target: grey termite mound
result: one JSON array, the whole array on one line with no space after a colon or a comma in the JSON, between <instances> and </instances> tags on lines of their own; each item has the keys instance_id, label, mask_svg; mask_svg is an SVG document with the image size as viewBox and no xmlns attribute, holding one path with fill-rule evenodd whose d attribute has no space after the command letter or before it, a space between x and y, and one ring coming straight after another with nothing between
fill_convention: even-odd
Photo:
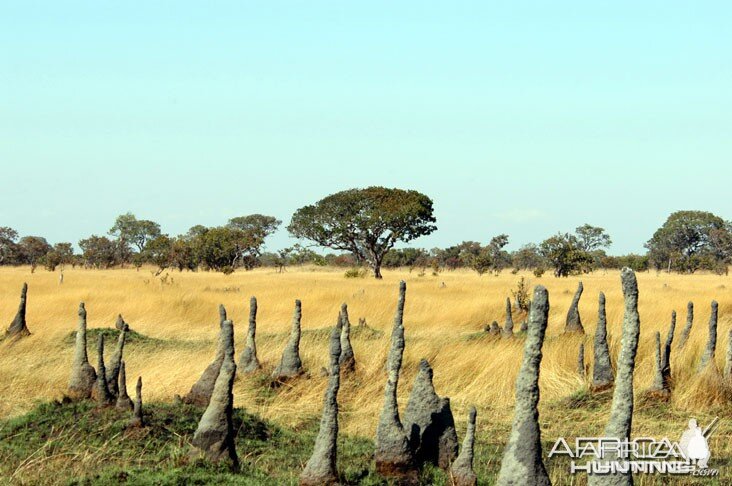
<instances>
[{"instance_id":1,"label":"grey termite mound","mask_svg":"<svg viewBox=\"0 0 732 486\"><path fill-rule=\"evenodd\" d=\"M457 458L452 464L450 473L454 486L477 486L477 476L473 469L474 449L476 418L477 412L475 407L472 406L469 413L467 430L465 435L460 453Z\"/></svg>"},{"instance_id":2,"label":"grey termite mound","mask_svg":"<svg viewBox=\"0 0 732 486\"><path fill-rule=\"evenodd\" d=\"M245 347L240 356L238 368L239 371L245 373L251 373L260 369L261 366L257 356L256 343L256 327L257 305L257 299L253 295L250 299L249 321Z\"/></svg>"},{"instance_id":3,"label":"grey termite mound","mask_svg":"<svg viewBox=\"0 0 732 486\"><path fill-rule=\"evenodd\" d=\"M333 485L338 484L337 459L338 415L338 404L337 397L340 385L341 336L343 321L341 312L337 322L331 333L329 348L330 361L328 372L329 379L324 398L323 409L318 436L317 436L312 454L299 478L299 485L304 486Z\"/></svg>"},{"instance_id":4,"label":"grey termite mound","mask_svg":"<svg viewBox=\"0 0 732 486\"><path fill-rule=\"evenodd\" d=\"M574 333L584 333L584 329L579 311L578 305L583 292L583 286L582 282L579 282L577 290L575 293L566 317L565 332Z\"/></svg>"},{"instance_id":5,"label":"grey termite mound","mask_svg":"<svg viewBox=\"0 0 732 486\"><path fill-rule=\"evenodd\" d=\"M274 371L272 376L275 381L283 381L301 375L304 371L299 353L299 349L301 334L301 322L302 312L300 300L295 300L295 309L293 315L289 340L283 352L280 363Z\"/></svg>"},{"instance_id":6,"label":"grey termite mound","mask_svg":"<svg viewBox=\"0 0 732 486\"><path fill-rule=\"evenodd\" d=\"M607 335L606 302L604 293L600 292L599 296L598 317L598 322L594 338L593 354L594 354L592 383L590 389L596 392L605 390L613 386L614 378L614 374L611 363Z\"/></svg>"},{"instance_id":7,"label":"grey termite mound","mask_svg":"<svg viewBox=\"0 0 732 486\"><path fill-rule=\"evenodd\" d=\"M67 392L70 398L75 399L87 399L91 397L93 392L97 376L95 369L90 364L88 360L87 345L87 312L83 302L79 304L78 314L79 318L75 341L75 347L74 358Z\"/></svg>"},{"instance_id":8,"label":"grey termite mound","mask_svg":"<svg viewBox=\"0 0 732 486\"><path fill-rule=\"evenodd\" d=\"M529 315L529 325L521 367L516 382L514 417L511 433L503 455L497 485L502 486L520 485L531 486L545 486L551 483L542 460L541 437L538 419L539 417L538 406L540 395L538 380L542 355L542 350L548 319L549 306L548 291L542 286L535 287Z\"/></svg>"},{"instance_id":9,"label":"grey termite mound","mask_svg":"<svg viewBox=\"0 0 732 486\"><path fill-rule=\"evenodd\" d=\"M226 461L232 470L238 470L239 464L234 441L235 435L233 425L233 397L232 393L236 370L236 365L234 359L234 334L232 321L226 319L221 326L222 338L222 346L224 350L224 358L215 381L215 385L207 407L200 420L192 441L194 455L202 455L213 462Z\"/></svg>"},{"instance_id":10,"label":"grey termite mound","mask_svg":"<svg viewBox=\"0 0 732 486\"><path fill-rule=\"evenodd\" d=\"M188 394L182 400L186 403L192 404L203 407L207 406L214 389L215 383L225 356L225 338L222 319L226 318L226 311L223 305L219 305L219 310L220 319L219 336L215 356L213 361L204 371L200 378L192 387Z\"/></svg>"},{"instance_id":11,"label":"grey termite mound","mask_svg":"<svg viewBox=\"0 0 732 486\"><path fill-rule=\"evenodd\" d=\"M699 364L699 371L703 370L709 363L714 361L715 353L716 349L717 335L718 309L718 304L716 301L712 301L711 306L711 311L709 325L709 333L707 343Z\"/></svg>"},{"instance_id":12,"label":"grey termite mound","mask_svg":"<svg viewBox=\"0 0 732 486\"><path fill-rule=\"evenodd\" d=\"M351 326L349 318L347 304L344 303L341 305L340 318L342 320L341 327L340 343L341 347L340 364L342 372L350 373L354 372L356 364L355 355L351 344L350 337Z\"/></svg>"},{"instance_id":13,"label":"grey termite mound","mask_svg":"<svg viewBox=\"0 0 732 486\"><path fill-rule=\"evenodd\" d=\"M28 287L27 283L24 283L21 290L20 301L17 313L6 331L5 336L6 338L17 339L28 336L31 334L27 326L26 318L27 296Z\"/></svg>"},{"instance_id":14,"label":"grey termite mound","mask_svg":"<svg viewBox=\"0 0 732 486\"><path fill-rule=\"evenodd\" d=\"M399 296L391 339L391 345L387 360L387 370L388 376L384 394L384 403L377 428L374 455L377 472L382 476L403 483L417 483L418 472L407 435L400 420L397 399L397 389L405 343L404 336L403 318L406 288L406 283L402 281L399 288Z\"/></svg>"},{"instance_id":15,"label":"grey termite mound","mask_svg":"<svg viewBox=\"0 0 732 486\"><path fill-rule=\"evenodd\" d=\"M632 422L634 402L633 387L633 375L640 331L640 320L638 312L638 289L636 277L633 271L626 267L621 272L621 278L625 309L624 314L620 355L619 353L617 374L611 409L610 417L604 431L604 437L613 438L624 440L630 437ZM588 475L588 486L615 485L633 485L633 479L631 474L618 473L611 475ZM605 460L613 460L606 455Z\"/></svg>"}]
</instances>

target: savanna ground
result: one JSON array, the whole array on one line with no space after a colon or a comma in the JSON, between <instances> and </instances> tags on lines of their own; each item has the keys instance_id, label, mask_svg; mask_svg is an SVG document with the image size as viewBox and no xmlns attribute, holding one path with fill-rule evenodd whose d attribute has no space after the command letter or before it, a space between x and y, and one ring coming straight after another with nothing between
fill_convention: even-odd
<instances>
[{"instance_id":1,"label":"savanna ground","mask_svg":"<svg viewBox=\"0 0 732 486\"><path fill-rule=\"evenodd\" d=\"M461 441L470 405L478 407L476 467L482 485L494 483L511 426L514 383L522 355L523 339L493 339L479 333L493 319L503 324L505 300L522 276L549 289L551 309L541 368L540 419L545 456L557 437L600 436L609 413L610 395L590 395L575 368L580 337L562 335L565 316L579 278L535 277L528 273L478 276L465 270L420 276L417 271L387 271L383 280L344 278L343 270L316 268L289 269L284 274L266 269L231 274L175 272L155 278L149 269L94 270L66 269L62 286L56 273L4 267L0 271L0 320L6 326L15 315L21 283L29 283L27 320L32 335L15 343L0 342L0 481L23 483L104 484L126 481L136 484L293 484L310 454L317 428L326 381L319 373L327 361L327 328L335 323L341 302L348 303L357 368L355 376L345 376L339 395L341 428L339 467L347 483L381 484L371 460L375 430L383 399L384 367L400 278L408 282L405 313L406 347L399 389L400 408L405 406L421 357L433 365L436 391L450 398ZM718 415L722 423L710 441L712 456L709 466L720 470L717 480L638 476L635 484L732 484L732 412L729 389L714 370L698 376L694 371L706 341L711 299L719 301L719 334L715 367L722 370L732 318L729 276L652 274L639 273L641 334L635 374L636 406L632 435L678 440L690 416L705 425ZM218 328L218 304L224 304L234 324L239 353L242 348L251 294L259 299L257 350L264 369L261 374L239 377L234 387L238 432L237 447L243 471L234 476L213 465L190 462L186 453L201 410L171 404L175 394L185 394L212 359ZM129 389L139 374L144 378L143 398L152 427L133 431L125 430L126 415L113 409L97 410L90 404L61 404L69 375L78 305L83 300L88 312L90 362L96 366L94 328L111 328L119 312L136 332L125 349ZM687 301L696 304L696 316L689 343L680 353L674 344L671 363L675 389L670 403L645 402L640 395L652 383L655 331L667 332L672 309L678 311L677 340L685 321ZM619 272L598 272L580 277L586 288L579 307L587 333L584 340L590 362L599 290L606 293L609 341L613 360L619 351L623 307ZM277 364L288 335L294 299L303 300L301 356L310 375L275 390L268 387L266 377ZM567 462L544 458L554 484L586 484L586 477L568 475ZM429 469L423 475L424 484L448 484L444 473ZM368 329L357 329L359 317L367 319ZM514 314L516 329L525 316Z\"/></svg>"}]
</instances>

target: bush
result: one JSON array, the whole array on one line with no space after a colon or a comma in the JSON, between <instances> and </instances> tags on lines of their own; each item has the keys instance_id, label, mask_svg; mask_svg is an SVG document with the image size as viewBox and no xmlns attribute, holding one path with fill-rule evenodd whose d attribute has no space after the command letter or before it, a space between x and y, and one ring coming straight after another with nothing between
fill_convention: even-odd
<instances>
[{"instance_id":1,"label":"bush","mask_svg":"<svg viewBox=\"0 0 732 486\"><path fill-rule=\"evenodd\" d=\"M534 269L533 273L535 277L540 278L542 277L545 271L545 268L541 267L538 267Z\"/></svg>"},{"instance_id":2,"label":"bush","mask_svg":"<svg viewBox=\"0 0 732 486\"><path fill-rule=\"evenodd\" d=\"M517 284L516 290L512 290L511 292L514 298L514 300L518 309L525 312L529 312L530 303L529 286L524 277L521 277Z\"/></svg>"},{"instance_id":3,"label":"bush","mask_svg":"<svg viewBox=\"0 0 732 486\"><path fill-rule=\"evenodd\" d=\"M345 278L364 278L368 275L366 269L362 268L352 268L347 270L344 274Z\"/></svg>"}]
</instances>

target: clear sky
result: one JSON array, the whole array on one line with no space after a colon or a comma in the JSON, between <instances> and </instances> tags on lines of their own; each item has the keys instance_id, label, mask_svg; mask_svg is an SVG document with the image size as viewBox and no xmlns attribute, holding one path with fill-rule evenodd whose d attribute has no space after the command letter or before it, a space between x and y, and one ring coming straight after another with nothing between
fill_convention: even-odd
<instances>
[{"instance_id":1,"label":"clear sky","mask_svg":"<svg viewBox=\"0 0 732 486\"><path fill-rule=\"evenodd\" d=\"M194 224L219 225L234 216L257 212L274 215L287 223L295 209L341 189L377 185L418 189L434 199L439 230L414 242L414 246L446 246L465 240L488 241L493 234L508 233L512 248L588 223L605 227L615 241L611 253L636 252L673 210L703 208L732 220L732 199L729 195L732 152L732 2L602 1L471 2L316 1L202 2L148 0L143 2L6 0L0 3L0 225L61 242L107 232L117 215L127 211L160 223L164 232L178 235ZM267 245L272 250L294 243L283 228Z\"/></svg>"}]
</instances>

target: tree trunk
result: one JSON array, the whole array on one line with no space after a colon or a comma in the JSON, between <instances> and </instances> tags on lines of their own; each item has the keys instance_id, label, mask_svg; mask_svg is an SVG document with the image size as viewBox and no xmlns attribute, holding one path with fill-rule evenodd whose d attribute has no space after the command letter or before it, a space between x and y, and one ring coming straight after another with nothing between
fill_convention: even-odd
<instances>
[{"instance_id":1,"label":"tree trunk","mask_svg":"<svg viewBox=\"0 0 732 486\"><path fill-rule=\"evenodd\" d=\"M381 272L381 262L379 261L380 262L375 262L373 265L373 270L375 279L381 279L383 278Z\"/></svg>"}]
</instances>

